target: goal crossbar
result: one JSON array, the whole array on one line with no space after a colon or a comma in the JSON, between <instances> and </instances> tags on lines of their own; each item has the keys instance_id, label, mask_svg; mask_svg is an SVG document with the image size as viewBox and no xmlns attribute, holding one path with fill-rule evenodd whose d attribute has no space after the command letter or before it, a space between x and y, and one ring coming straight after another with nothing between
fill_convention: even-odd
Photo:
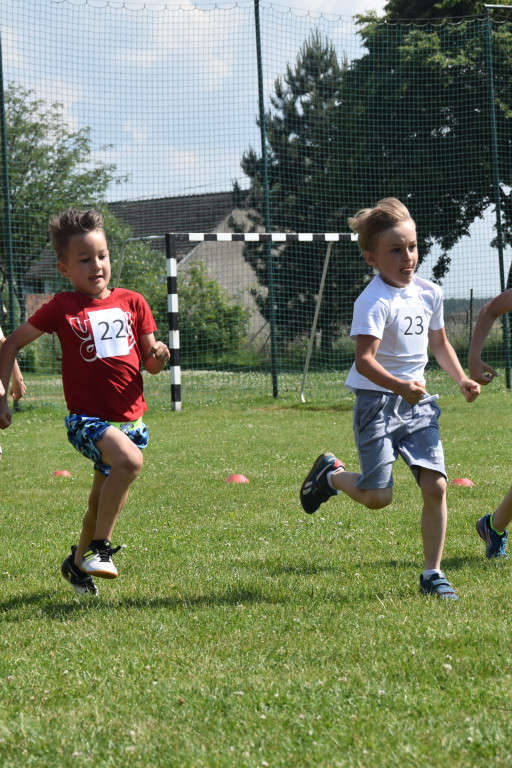
<instances>
[{"instance_id":1,"label":"goal crossbar","mask_svg":"<svg viewBox=\"0 0 512 768\"><path fill-rule=\"evenodd\" d=\"M177 265L176 242L251 242L270 243L293 242L323 242L329 244L324 265L320 289L317 300L301 387L301 401L305 402L303 393L316 327L330 253L332 246L335 242L357 242L357 235L353 233L307 233L273 232L220 233L202 232L169 232L164 235L151 235L129 238L123 245L117 276L117 285L119 285L125 246L129 241L144 240L165 239L167 290L167 306L169 337L171 385L171 405L173 410L181 412L181 361L179 331L179 318L177 280Z\"/></svg>"}]
</instances>

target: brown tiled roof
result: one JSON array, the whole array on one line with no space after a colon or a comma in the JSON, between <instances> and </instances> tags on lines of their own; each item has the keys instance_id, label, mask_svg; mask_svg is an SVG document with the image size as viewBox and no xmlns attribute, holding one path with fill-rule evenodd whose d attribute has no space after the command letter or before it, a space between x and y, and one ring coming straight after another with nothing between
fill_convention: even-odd
<instances>
[{"instance_id":1,"label":"brown tiled roof","mask_svg":"<svg viewBox=\"0 0 512 768\"><path fill-rule=\"evenodd\" d=\"M151 235L164 235L169 232L211 232L230 214L234 207L231 192L187 196L115 202L109 204L109 208L116 217L132 228L133 237L141 237ZM193 247L188 243L177 243L177 256L182 256ZM156 243L151 246L158 249L159 247ZM162 240L162 250L164 245Z\"/></svg>"},{"instance_id":2,"label":"brown tiled roof","mask_svg":"<svg viewBox=\"0 0 512 768\"><path fill-rule=\"evenodd\" d=\"M232 192L226 192L178 197L172 197L130 201L122 201L109 203L109 208L116 217L131 226L134 237L149 235L162 235L168 232L211 232L231 211L233 207Z\"/></svg>"},{"instance_id":3,"label":"brown tiled roof","mask_svg":"<svg viewBox=\"0 0 512 768\"><path fill-rule=\"evenodd\" d=\"M131 227L133 237L142 237L150 235L164 235L169 232L212 232L229 216L233 209L232 192L197 195L113 202L109 203L109 208L117 218ZM31 266L28 274L32 280L41 280L55 275L55 253L47 251L43 253L40 259ZM182 257L196 245L195 243L179 242L176 249L178 257ZM164 240L153 242L151 247L156 250L164 250Z\"/></svg>"}]
</instances>

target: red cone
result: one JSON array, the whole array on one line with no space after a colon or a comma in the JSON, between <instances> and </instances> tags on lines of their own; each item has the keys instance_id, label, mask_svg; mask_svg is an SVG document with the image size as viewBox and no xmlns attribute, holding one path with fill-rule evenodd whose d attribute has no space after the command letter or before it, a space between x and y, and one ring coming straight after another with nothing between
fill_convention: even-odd
<instances>
[{"instance_id":1,"label":"red cone","mask_svg":"<svg viewBox=\"0 0 512 768\"><path fill-rule=\"evenodd\" d=\"M226 482L235 483L249 483L249 481L244 474L233 474L226 478Z\"/></svg>"}]
</instances>

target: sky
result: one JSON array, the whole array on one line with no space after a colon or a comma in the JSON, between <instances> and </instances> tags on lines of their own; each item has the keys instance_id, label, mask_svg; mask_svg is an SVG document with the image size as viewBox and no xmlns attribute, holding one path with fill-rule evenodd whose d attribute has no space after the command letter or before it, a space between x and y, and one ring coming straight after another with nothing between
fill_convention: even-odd
<instances>
[{"instance_id":1,"label":"sky","mask_svg":"<svg viewBox=\"0 0 512 768\"><path fill-rule=\"evenodd\" d=\"M257 76L253 0L231 2L204 0L163 3L151 0L4 0L0 3L4 80L19 83L50 103L61 102L66 122L74 130L90 126L96 160L115 164L120 174L129 176L129 181L109 190L109 199L131 199L229 190L234 180L247 187L247 180L240 168L241 155L250 147L259 145ZM314 28L335 41L337 56L353 60L363 53L353 16L371 9L382 12L384 0L295 0L289 4L260 1L265 109L269 107L276 80L297 57L298 51Z\"/></svg>"},{"instance_id":2,"label":"sky","mask_svg":"<svg viewBox=\"0 0 512 768\"><path fill-rule=\"evenodd\" d=\"M387 1L388 0L318 0L318 3L311 0L295 0L291 2L272 3L275 5L279 5L288 7L298 11L308 12L314 15L321 14L327 14L335 16L346 16L347 18L373 10L377 11L380 16ZM199 2L199 6L210 7L204 2ZM264 4L264 0L262 0L262 5Z\"/></svg>"}]
</instances>

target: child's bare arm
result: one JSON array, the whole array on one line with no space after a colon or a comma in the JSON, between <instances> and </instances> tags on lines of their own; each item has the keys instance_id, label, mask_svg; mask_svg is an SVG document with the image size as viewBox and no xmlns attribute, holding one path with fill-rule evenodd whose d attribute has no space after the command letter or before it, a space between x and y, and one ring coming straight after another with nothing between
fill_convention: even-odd
<instances>
[{"instance_id":1,"label":"child's bare arm","mask_svg":"<svg viewBox=\"0 0 512 768\"><path fill-rule=\"evenodd\" d=\"M20 400L26 392L26 387L18 364L15 360L11 381L10 393L16 401ZM0 346L5 343L5 336L0 341ZM0 393L0 397L1 395L4 393Z\"/></svg>"},{"instance_id":2,"label":"child's bare arm","mask_svg":"<svg viewBox=\"0 0 512 768\"><path fill-rule=\"evenodd\" d=\"M14 400L17 401L21 399L26 392L27 388L17 361L15 361L11 381L11 387L10 392Z\"/></svg>"},{"instance_id":3,"label":"child's bare arm","mask_svg":"<svg viewBox=\"0 0 512 768\"><path fill-rule=\"evenodd\" d=\"M480 393L480 387L478 383L468 378L465 373L451 344L448 339L444 328L429 331L429 343L431 350L440 366L458 385L467 402L473 402Z\"/></svg>"},{"instance_id":4,"label":"child's bare arm","mask_svg":"<svg viewBox=\"0 0 512 768\"><path fill-rule=\"evenodd\" d=\"M144 335L139 338L139 347L145 368L151 374L157 374L163 369L170 357L170 353L168 348L162 341L156 341L153 333Z\"/></svg>"},{"instance_id":5,"label":"child's bare arm","mask_svg":"<svg viewBox=\"0 0 512 768\"><path fill-rule=\"evenodd\" d=\"M494 377L500 375L492 367L482 361L481 357L484 344L491 329L496 319L501 316L512 310L512 288L498 295L484 306L480 312L473 331L471 344L468 356L468 363L470 374L478 383L486 385L492 381Z\"/></svg>"},{"instance_id":6,"label":"child's bare arm","mask_svg":"<svg viewBox=\"0 0 512 768\"><path fill-rule=\"evenodd\" d=\"M10 426L12 415L8 406L6 394L19 350L39 337L43 332L34 327L27 321L6 338L0 349L0 379L5 393L0 398L0 428L4 429Z\"/></svg>"}]
</instances>

